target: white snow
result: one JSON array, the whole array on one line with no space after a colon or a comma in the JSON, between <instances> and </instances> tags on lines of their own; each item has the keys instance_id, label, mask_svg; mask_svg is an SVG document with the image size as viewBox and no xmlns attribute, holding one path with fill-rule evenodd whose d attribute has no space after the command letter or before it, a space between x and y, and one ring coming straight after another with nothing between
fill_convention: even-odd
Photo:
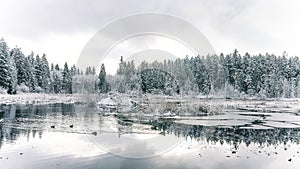
<instances>
[{"instance_id":1,"label":"white snow","mask_svg":"<svg viewBox=\"0 0 300 169\"><path fill-rule=\"evenodd\" d=\"M117 104L117 102L111 98L105 98L101 100L96 104L101 105L112 106L116 106Z\"/></svg>"},{"instance_id":2,"label":"white snow","mask_svg":"<svg viewBox=\"0 0 300 169\"><path fill-rule=\"evenodd\" d=\"M32 94L26 94L8 95L0 95L0 104L43 104L62 103L74 103L75 100L77 100L77 98L75 95L61 94L34 94L30 93Z\"/></svg>"}]
</instances>

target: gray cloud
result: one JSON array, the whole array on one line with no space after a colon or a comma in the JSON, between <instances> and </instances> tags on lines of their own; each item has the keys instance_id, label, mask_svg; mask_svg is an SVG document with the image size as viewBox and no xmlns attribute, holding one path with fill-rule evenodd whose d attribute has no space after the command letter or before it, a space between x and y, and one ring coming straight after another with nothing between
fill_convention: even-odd
<instances>
[{"instance_id":1,"label":"gray cloud","mask_svg":"<svg viewBox=\"0 0 300 169\"><path fill-rule=\"evenodd\" d=\"M33 36L42 35L46 33L69 33L79 31L96 31L104 25L112 20L135 13L146 12L162 12L177 15L181 15L182 17L195 18L211 16L211 20L215 24L221 23L225 21L230 17L232 17L246 6L247 3L243 2L233 3L237 1L222 2L221 4L214 0L209 2L203 1L179 1L175 2L171 0L163 1L156 0L152 1L146 1L132 0L128 1L112 0L90 0L86 1L80 0L42 0L38 1L34 0L17 1L13 0L4 3L0 18L5 24L0 29L6 31L13 33L19 36ZM230 10L222 12L224 8L230 8ZM193 12L193 16L189 14ZM213 10L215 9L220 10L220 11ZM200 14L204 16L199 16Z\"/></svg>"},{"instance_id":2,"label":"gray cloud","mask_svg":"<svg viewBox=\"0 0 300 169\"><path fill-rule=\"evenodd\" d=\"M22 47L31 48L27 50L34 50L44 44L43 50L50 57L59 57L57 56L51 56L60 53L79 56L79 52L73 52L71 46L65 46L60 49L55 45L58 41L66 40L65 44L80 40L86 42L95 33L107 24L122 17L138 13L149 12L159 12L174 15L182 18L194 25L210 40L217 52L230 52L235 48L255 53L260 52L281 53L285 50L292 55L299 54L300 50L296 45L300 36L298 32L300 28L299 17L300 15L299 4L297 0L289 0L285 1L275 0L269 1L247 0L243 1L229 0L219 1L221 0L187 0L183 1L165 0L154 0L150 1L132 0L123 1L121 0L63 0L25 0L21 1L13 0L8 1L4 0L0 0L0 19L1 23L0 30L0 36L15 40L9 43L10 46L18 45ZM73 38L77 34L85 35L85 38ZM61 52L52 53L54 50L61 50ZM53 34L58 37L52 38ZM59 36L64 35L64 39Z\"/></svg>"}]
</instances>

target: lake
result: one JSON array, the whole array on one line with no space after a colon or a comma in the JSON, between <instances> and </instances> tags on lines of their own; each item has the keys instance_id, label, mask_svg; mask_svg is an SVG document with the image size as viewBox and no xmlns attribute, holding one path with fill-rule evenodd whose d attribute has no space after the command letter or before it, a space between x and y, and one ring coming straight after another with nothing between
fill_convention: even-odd
<instances>
[{"instance_id":1,"label":"lake","mask_svg":"<svg viewBox=\"0 0 300 169\"><path fill-rule=\"evenodd\" d=\"M212 104L208 107L188 102L159 102L146 103L139 107L131 107L121 112L117 110L103 110L94 105L82 104L43 104L39 105L29 104L1 104L0 109L0 163L1 169L21 169L60 168L64 169L75 168L101 168L124 169L159 168L163 169L170 168L182 169L203 168L212 169L253 168L257 169L292 168L300 168L300 114L295 111L287 111L286 103L274 106L274 102L256 102L256 104L243 105L243 101L236 106L220 106ZM290 105L299 105L299 102L289 102ZM266 105L271 105L269 109L265 109Z\"/></svg>"}]
</instances>

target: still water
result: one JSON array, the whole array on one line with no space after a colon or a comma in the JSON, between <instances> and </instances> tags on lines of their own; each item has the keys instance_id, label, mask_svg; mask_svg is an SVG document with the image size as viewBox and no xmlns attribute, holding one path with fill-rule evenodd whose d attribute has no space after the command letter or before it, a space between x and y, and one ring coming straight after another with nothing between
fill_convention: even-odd
<instances>
[{"instance_id":1,"label":"still water","mask_svg":"<svg viewBox=\"0 0 300 169\"><path fill-rule=\"evenodd\" d=\"M297 113L267 112L251 112L233 109L229 109L221 113L212 114L202 113L191 113L168 115L159 115L157 110L130 110L125 113L104 113L95 106L79 104L53 104L49 105L0 105L0 169L20 169L61 168L65 169L76 168L99 168L103 169L110 168L114 169L169 168L176 168L180 169L189 168L225 169L240 168L262 168L266 169L283 168L300 168L300 117ZM176 113L175 109L180 105L174 104L171 111Z\"/></svg>"}]
</instances>

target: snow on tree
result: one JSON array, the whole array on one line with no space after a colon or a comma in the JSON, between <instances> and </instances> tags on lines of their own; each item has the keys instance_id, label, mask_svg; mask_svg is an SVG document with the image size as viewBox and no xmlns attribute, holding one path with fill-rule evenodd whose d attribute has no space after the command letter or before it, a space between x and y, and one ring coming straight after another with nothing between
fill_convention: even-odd
<instances>
[{"instance_id":1,"label":"snow on tree","mask_svg":"<svg viewBox=\"0 0 300 169\"><path fill-rule=\"evenodd\" d=\"M0 44L0 86L5 89L8 89L9 81L8 82L9 77L9 73L8 56L8 50L7 45L4 39L2 38L1 37Z\"/></svg>"},{"instance_id":2,"label":"snow on tree","mask_svg":"<svg viewBox=\"0 0 300 169\"><path fill-rule=\"evenodd\" d=\"M43 84L42 73L42 67L41 60L39 56L40 55L37 55L34 61L34 67L35 75L37 84L37 88L38 87L42 88Z\"/></svg>"},{"instance_id":3,"label":"snow on tree","mask_svg":"<svg viewBox=\"0 0 300 169\"><path fill-rule=\"evenodd\" d=\"M60 69L58 64L56 64L51 72L51 83L52 91L55 93L61 93L62 91L62 71Z\"/></svg>"},{"instance_id":4,"label":"snow on tree","mask_svg":"<svg viewBox=\"0 0 300 169\"><path fill-rule=\"evenodd\" d=\"M95 84L97 83L97 76L93 75L90 75L76 74L72 79L72 93L89 94L97 93L96 92Z\"/></svg>"},{"instance_id":5,"label":"snow on tree","mask_svg":"<svg viewBox=\"0 0 300 169\"><path fill-rule=\"evenodd\" d=\"M25 63L24 63L27 70L26 72L27 74L26 76L28 77L27 81L26 86L28 86L30 91L33 92L35 91L35 86L36 88L37 84L35 73L35 63L34 54L33 52L25 59Z\"/></svg>"},{"instance_id":6,"label":"snow on tree","mask_svg":"<svg viewBox=\"0 0 300 169\"><path fill-rule=\"evenodd\" d=\"M203 63L202 59L198 56L194 58L192 58L191 65L191 69L196 80L196 82L198 86L199 91L204 94L208 94L210 90L210 86L211 87L209 78L207 70L204 63Z\"/></svg>"},{"instance_id":7,"label":"snow on tree","mask_svg":"<svg viewBox=\"0 0 300 169\"><path fill-rule=\"evenodd\" d=\"M41 88L42 87L46 92L50 92L50 73L49 64L48 62L45 54L42 55L41 64L41 75L43 80Z\"/></svg>"},{"instance_id":8,"label":"snow on tree","mask_svg":"<svg viewBox=\"0 0 300 169\"><path fill-rule=\"evenodd\" d=\"M17 71L14 59L10 56L8 57L9 73L9 80L8 78L9 82L8 89L8 94L16 94L17 82Z\"/></svg>"},{"instance_id":9,"label":"snow on tree","mask_svg":"<svg viewBox=\"0 0 300 169\"><path fill-rule=\"evenodd\" d=\"M109 85L106 80L106 73L104 64L102 64L100 70L100 72L98 78L98 89L100 93L107 93L109 90Z\"/></svg>"},{"instance_id":10,"label":"snow on tree","mask_svg":"<svg viewBox=\"0 0 300 169\"><path fill-rule=\"evenodd\" d=\"M171 94L175 91L182 91L181 94L190 94L197 93L215 95L222 94L227 97L236 97L253 96L274 98L281 97L300 97L300 59L296 56L289 57L286 51L280 56L276 56L272 54L265 54L251 55L248 53L242 55L235 49L233 53L207 56L185 57L184 59L168 60L161 62L148 63L144 61L136 68L134 62L125 62L121 56L117 74L112 76L107 76L103 64L98 77L96 74L96 69L90 66L86 68L85 73L74 65L70 68L66 62L62 70L58 65L51 64L50 68L45 54L40 57L32 52L29 56L25 57L20 48L9 49L3 37L0 41L0 87L8 92L12 94L16 92L16 85L20 91L31 92L64 93L95 93L98 91L105 93L110 90L122 93L127 93L150 92L156 89L155 93Z\"/></svg>"},{"instance_id":11,"label":"snow on tree","mask_svg":"<svg viewBox=\"0 0 300 169\"><path fill-rule=\"evenodd\" d=\"M71 74L69 70L67 62L64 64L64 68L62 74L62 90L66 93L72 94L72 79Z\"/></svg>"},{"instance_id":12,"label":"snow on tree","mask_svg":"<svg viewBox=\"0 0 300 169\"><path fill-rule=\"evenodd\" d=\"M7 58L8 57L4 55L3 52L0 51L0 87L5 88L3 89L8 89L9 83L9 66Z\"/></svg>"},{"instance_id":13,"label":"snow on tree","mask_svg":"<svg viewBox=\"0 0 300 169\"><path fill-rule=\"evenodd\" d=\"M3 38L1 38L0 43L0 87L1 87L7 90L7 93L11 94L15 94L16 92L17 78L16 69L15 65L14 60L9 54L9 50L5 41Z\"/></svg>"},{"instance_id":14,"label":"snow on tree","mask_svg":"<svg viewBox=\"0 0 300 169\"><path fill-rule=\"evenodd\" d=\"M14 59L17 71L17 81L18 85L21 85L22 83L27 84L28 78L30 78L26 76L28 75L27 72L28 70L25 64L25 57L20 48L13 48L11 51L11 57Z\"/></svg>"}]
</instances>

